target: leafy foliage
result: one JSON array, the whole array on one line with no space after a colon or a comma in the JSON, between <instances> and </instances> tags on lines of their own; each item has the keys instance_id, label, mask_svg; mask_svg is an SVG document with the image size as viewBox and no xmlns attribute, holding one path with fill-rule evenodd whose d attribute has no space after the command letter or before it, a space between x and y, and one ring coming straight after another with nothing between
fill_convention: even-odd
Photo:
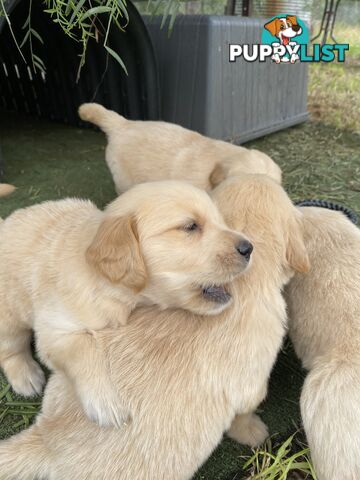
<instances>
[{"instance_id":1,"label":"leafy foliage","mask_svg":"<svg viewBox=\"0 0 360 480\"><path fill-rule=\"evenodd\" d=\"M126 66L119 55L108 44L110 28L114 26L124 32L129 22L129 15L126 0L43 0L43 11L48 14L53 22L59 25L63 32L73 40L82 44L82 50L80 57L78 76L85 62L88 41L92 38L101 43L109 54L118 62L127 74ZM36 55L34 45L36 41L43 44L44 41L36 30L31 26L32 6L33 0L29 0L28 16L23 26L24 36L19 44L12 29L10 16L7 12L6 0L0 0L0 16L4 17L10 29L11 34L24 61L23 48L27 43L29 47L31 62L34 71L45 72L46 66L40 57ZM180 0L149 0L148 4L150 13L154 14L158 11L160 6L165 3L166 5L163 15L163 25L170 14L170 28L172 28L177 13Z\"/></svg>"}]
</instances>

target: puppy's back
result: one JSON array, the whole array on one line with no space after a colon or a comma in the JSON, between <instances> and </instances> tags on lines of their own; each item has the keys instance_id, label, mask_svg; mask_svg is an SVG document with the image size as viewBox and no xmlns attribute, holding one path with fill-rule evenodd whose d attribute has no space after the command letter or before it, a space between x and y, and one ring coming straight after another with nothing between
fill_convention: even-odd
<instances>
[{"instance_id":1,"label":"puppy's back","mask_svg":"<svg viewBox=\"0 0 360 480\"><path fill-rule=\"evenodd\" d=\"M310 371L305 381L301 396L301 410L303 422L318 480L358 480L360 476L360 296L360 231L342 213L311 207L301 208L305 218L306 243L311 263L311 270L306 276L296 275L287 287L287 297L289 309L289 332L296 351L306 368Z\"/></svg>"},{"instance_id":2,"label":"puppy's back","mask_svg":"<svg viewBox=\"0 0 360 480\"><path fill-rule=\"evenodd\" d=\"M290 282L286 290L289 312L289 331L296 351L306 367L310 369L315 358L342 344L351 345L360 345L360 334L354 336L360 329L360 230L354 225L341 213L313 207L303 207L305 230L305 241L310 259L311 269L307 275L296 275Z\"/></svg>"},{"instance_id":3,"label":"puppy's back","mask_svg":"<svg viewBox=\"0 0 360 480\"><path fill-rule=\"evenodd\" d=\"M18 210L14 212L2 222L0 233L0 250L2 257L2 272L5 273L5 262L12 261L16 263L21 267L23 259L27 264L34 259L36 252L49 256L54 255L51 245L63 251L68 247L72 240L72 231L77 228L81 231L81 224L92 216L96 216L97 208L92 202L78 199L66 199L58 201L50 201Z\"/></svg>"}]
</instances>

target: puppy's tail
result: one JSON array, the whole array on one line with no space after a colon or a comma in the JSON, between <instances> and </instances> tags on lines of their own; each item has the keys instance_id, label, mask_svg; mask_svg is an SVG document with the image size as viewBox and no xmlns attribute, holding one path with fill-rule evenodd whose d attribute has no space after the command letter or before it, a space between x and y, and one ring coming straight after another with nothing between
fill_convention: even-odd
<instances>
[{"instance_id":1,"label":"puppy's tail","mask_svg":"<svg viewBox=\"0 0 360 480\"><path fill-rule=\"evenodd\" d=\"M360 480L360 358L351 359L338 357L337 359L322 357L308 375L305 381L301 396L301 410L303 422L318 480Z\"/></svg>"},{"instance_id":2,"label":"puppy's tail","mask_svg":"<svg viewBox=\"0 0 360 480\"><path fill-rule=\"evenodd\" d=\"M13 192L16 188L16 187L12 186L14 185L0 183L0 197L2 197L8 195Z\"/></svg>"},{"instance_id":3,"label":"puppy's tail","mask_svg":"<svg viewBox=\"0 0 360 480\"><path fill-rule=\"evenodd\" d=\"M0 442L0 480L31 480L48 478L47 458L48 458L47 450L36 425L35 425L7 440Z\"/></svg>"},{"instance_id":4,"label":"puppy's tail","mask_svg":"<svg viewBox=\"0 0 360 480\"><path fill-rule=\"evenodd\" d=\"M124 117L113 111L107 109L101 105L96 103L85 103L80 106L78 111L79 115L82 120L87 121L96 125L107 134L111 133L115 129L124 126L127 121Z\"/></svg>"}]
</instances>

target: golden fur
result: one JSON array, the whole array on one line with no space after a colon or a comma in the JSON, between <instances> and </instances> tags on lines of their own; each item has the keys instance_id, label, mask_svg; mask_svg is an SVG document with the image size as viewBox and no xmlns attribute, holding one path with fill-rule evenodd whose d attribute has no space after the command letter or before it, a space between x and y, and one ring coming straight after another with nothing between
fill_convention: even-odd
<instances>
[{"instance_id":1,"label":"golden fur","mask_svg":"<svg viewBox=\"0 0 360 480\"><path fill-rule=\"evenodd\" d=\"M310 371L305 381L301 396L301 407L302 417L317 475L318 480L360 480L360 230L341 213L313 207L300 208L304 216L305 241L312 267L307 276L295 276L287 288L287 297L289 308L289 330L295 349L305 368Z\"/></svg>"},{"instance_id":2,"label":"golden fur","mask_svg":"<svg viewBox=\"0 0 360 480\"><path fill-rule=\"evenodd\" d=\"M138 185L114 201L102 213L89 201L71 199L45 203L17 211L0 224L0 364L15 391L24 395L32 395L40 392L44 383L44 375L39 365L33 360L30 350L31 328L35 331L37 348L41 359L51 368L65 372L73 383L87 415L102 425L121 425L128 415L108 378L109 365L97 347L95 331L106 328L115 328L126 323L127 317L136 304L159 304L161 308L177 307L203 314L217 314L230 304L230 296L221 302L205 296L202 288L226 283L247 268L248 260L236 250L244 238L239 234L227 228L220 214L207 194L190 185L180 182L170 181ZM187 226L197 221L198 230L188 231Z\"/></svg>"},{"instance_id":3,"label":"golden fur","mask_svg":"<svg viewBox=\"0 0 360 480\"><path fill-rule=\"evenodd\" d=\"M205 318L180 310L159 311L156 307L141 308L132 313L127 325L115 331L95 332L96 340L111 364L111 380L132 413L132 421L121 429L103 429L88 421L82 412L70 383L60 372L53 375L46 389L42 412L38 417L34 426L10 439L0 443L0 480L33 480L37 478L52 480L117 480L188 480L219 443L224 432L230 428L230 435L237 440L254 445L263 441L267 434L266 427L253 412L266 395L268 378L285 333L286 313L281 289L293 274L293 268L305 271L309 268L308 259L302 239L302 218L280 186L265 176L245 176L227 180L215 190L214 197L230 227L244 231L254 244L252 266L232 283L233 305L219 315Z\"/></svg>"},{"instance_id":4,"label":"golden fur","mask_svg":"<svg viewBox=\"0 0 360 480\"><path fill-rule=\"evenodd\" d=\"M144 121L130 121L112 111L108 110L96 103L80 105L79 114L82 119L98 125L106 134L108 142L106 153L106 160L113 177L117 192L120 194L135 184L148 181L173 179L186 181L206 190L210 190L226 178L239 173L256 173L267 174L281 184L281 170L269 156L257 150L251 150L222 141L210 139L199 134L174 124L164 122Z\"/></svg>"}]
</instances>

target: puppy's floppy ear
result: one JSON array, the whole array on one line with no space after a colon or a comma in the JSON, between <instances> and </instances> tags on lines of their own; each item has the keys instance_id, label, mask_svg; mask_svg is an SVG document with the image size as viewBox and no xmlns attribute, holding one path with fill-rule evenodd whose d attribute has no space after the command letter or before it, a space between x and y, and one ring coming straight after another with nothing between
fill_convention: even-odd
<instances>
[{"instance_id":1,"label":"puppy's floppy ear","mask_svg":"<svg viewBox=\"0 0 360 480\"><path fill-rule=\"evenodd\" d=\"M210 175L209 179L211 186L211 188L215 188L217 186L223 181L224 181L227 176L227 172L224 166L220 164L217 164L214 168Z\"/></svg>"},{"instance_id":2,"label":"puppy's floppy ear","mask_svg":"<svg viewBox=\"0 0 360 480\"><path fill-rule=\"evenodd\" d=\"M310 269L310 263L307 251L305 246L304 239L304 231L301 219L302 218L298 218L291 222L288 234L288 240L286 252L286 258L289 265L296 271L300 273L307 273Z\"/></svg>"},{"instance_id":3,"label":"puppy's floppy ear","mask_svg":"<svg viewBox=\"0 0 360 480\"><path fill-rule=\"evenodd\" d=\"M298 24L297 19L297 17L296 16L288 15L286 16L286 20L291 21L289 22L293 25L297 25Z\"/></svg>"},{"instance_id":4,"label":"puppy's floppy ear","mask_svg":"<svg viewBox=\"0 0 360 480\"><path fill-rule=\"evenodd\" d=\"M123 217L110 217L105 219L100 225L95 237L86 252L86 260L104 276L114 283L122 283L129 288L138 291L142 289L145 285L146 279L146 269L140 248L135 218L131 216Z\"/></svg>"},{"instance_id":5,"label":"puppy's floppy ear","mask_svg":"<svg viewBox=\"0 0 360 480\"><path fill-rule=\"evenodd\" d=\"M271 34L271 35L276 36L276 34L278 31L278 19L276 18L270 22L264 25L264 28L268 30Z\"/></svg>"}]
</instances>

